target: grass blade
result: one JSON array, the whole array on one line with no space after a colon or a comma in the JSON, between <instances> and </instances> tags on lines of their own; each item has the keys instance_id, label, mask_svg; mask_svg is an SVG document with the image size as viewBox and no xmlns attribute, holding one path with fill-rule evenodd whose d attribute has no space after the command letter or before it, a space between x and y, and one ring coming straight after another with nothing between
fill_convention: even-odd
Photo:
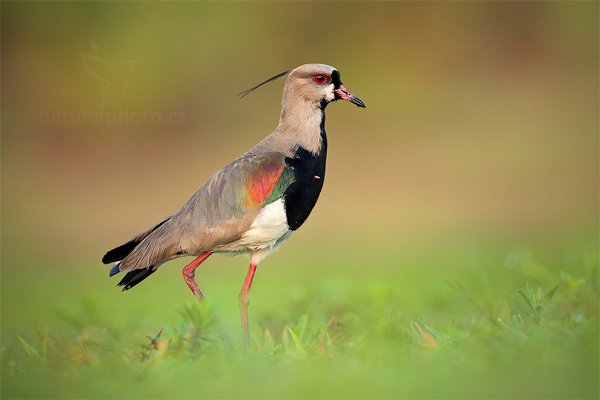
<instances>
[{"instance_id":1,"label":"grass blade","mask_svg":"<svg viewBox=\"0 0 600 400\"><path fill-rule=\"evenodd\" d=\"M551 301L556 292L559 287L559 285L557 284L547 292L545 296L547 301Z\"/></svg>"},{"instance_id":2,"label":"grass blade","mask_svg":"<svg viewBox=\"0 0 600 400\"><path fill-rule=\"evenodd\" d=\"M287 325L287 330L294 344L295 348L297 351L305 353L306 351L304 346L301 340L295 332L288 326Z\"/></svg>"},{"instance_id":3,"label":"grass blade","mask_svg":"<svg viewBox=\"0 0 600 400\"><path fill-rule=\"evenodd\" d=\"M24 339L21 336L17 335L17 337L27 355L30 357L37 359L41 361L45 361L45 360L36 349L32 346Z\"/></svg>"}]
</instances>

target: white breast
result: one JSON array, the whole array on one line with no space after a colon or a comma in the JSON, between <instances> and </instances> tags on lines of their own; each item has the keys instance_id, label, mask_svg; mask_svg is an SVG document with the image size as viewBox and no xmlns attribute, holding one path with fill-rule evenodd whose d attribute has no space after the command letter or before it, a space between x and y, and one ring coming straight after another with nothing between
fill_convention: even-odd
<instances>
[{"instance_id":1,"label":"white breast","mask_svg":"<svg viewBox=\"0 0 600 400\"><path fill-rule=\"evenodd\" d=\"M249 230L238 240L221 247L217 251L234 252L252 252L264 249L270 250L278 246L291 232L288 225L283 200L284 199L280 199L263 207L253 222Z\"/></svg>"}]
</instances>

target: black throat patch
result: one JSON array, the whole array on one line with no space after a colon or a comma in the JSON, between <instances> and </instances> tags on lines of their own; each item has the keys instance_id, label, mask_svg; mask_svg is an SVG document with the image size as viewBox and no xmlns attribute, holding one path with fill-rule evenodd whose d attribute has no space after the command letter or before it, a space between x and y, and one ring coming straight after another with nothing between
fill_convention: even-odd
<instances>
[{"instance_id":1,"label":"black throat patch","mask_svg":"<svg viewBox=\"0 0 600 400\"><path fill-rule=\"evenodd\" d=\"M288 225L292 231L298 229L309 216L317 201L324 183L327 151L327 140L325 128L325 114L322 110L322 120L320 125L321 147L319 151L316 155L301 147L297 149L293 158L286 158L285 162L287 166L293 169L295 180L286 190L283 195L286 215Z\"/></svg>"}]
</instances>

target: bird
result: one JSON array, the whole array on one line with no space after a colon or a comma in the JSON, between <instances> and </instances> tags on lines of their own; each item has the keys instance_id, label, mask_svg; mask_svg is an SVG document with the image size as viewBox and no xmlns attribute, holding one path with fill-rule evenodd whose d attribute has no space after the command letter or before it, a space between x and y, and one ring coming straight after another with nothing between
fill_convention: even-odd
<instances>
[{"instance_id":1,"label":"bird","mask_svg":"<svg viewBox=\"0 0 600 400\"><path fill-rule=\"evenodd\" d=\"M195 280L195 269L214 253L250 255L248 271L239 294L240 317L244 343L247 349L249 341L248 314L249 294L257 267L267 256L301 227L313 210L324 184L328 143L325 127L325 107L332 102L343 100L365 109L365 103L343 86L339 69L323 64L305 64L295 68L284 71L239 94L241 98L267 83L285 77L281 110L279 122L275 129L255 146L225 166L204 183L178 211L121 245L107 252L102 259L103 264L113 264L108 276L125 273L117 285L126 292L153 274L166 262L181 257L196 257L182 269L183 279L195 297L201 301L205 298Z\"/></svg>"}]
</instances>

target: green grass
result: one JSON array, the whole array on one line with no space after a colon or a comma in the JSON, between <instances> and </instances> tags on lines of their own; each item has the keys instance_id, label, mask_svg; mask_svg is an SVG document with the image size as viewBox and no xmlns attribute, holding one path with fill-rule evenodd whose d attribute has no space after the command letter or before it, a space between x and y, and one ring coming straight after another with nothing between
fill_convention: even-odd
<instances>
[{"instance_id":1,"label":"green grass","mask_svg":"<svg viewBox=\"0 0 600 400\"><path fill-rule=\"evenodd\" d=\"M519 247L502 252L470 250L445 262L440 259L428 267L415 260L375 259L378 265L352 264L349 256L327 258L321 270L303 270L293 263L278 271L276 264L291 257L283 251L257 275L250 308L252 338L249 353L242 352L235 293L243 271L219 271L208 268L198 277L210 291L207 304L198 305L180 284L177 268L123 296L101 280L69 286L67 275L46 274L27 286L11 275L12 286L4 285L3 298L16 299L24 286L36 294L33 300L4 304L2 348L2 398L38 397L211 398L304 398L308 397L347 398L419 397L494 398L598 398L598 272L597 245L525 250ZM219 334L219 327L230 336L234 349L227 348ZM222 264L241 263L223 257Z\"/></svg>"}]
</instances>

